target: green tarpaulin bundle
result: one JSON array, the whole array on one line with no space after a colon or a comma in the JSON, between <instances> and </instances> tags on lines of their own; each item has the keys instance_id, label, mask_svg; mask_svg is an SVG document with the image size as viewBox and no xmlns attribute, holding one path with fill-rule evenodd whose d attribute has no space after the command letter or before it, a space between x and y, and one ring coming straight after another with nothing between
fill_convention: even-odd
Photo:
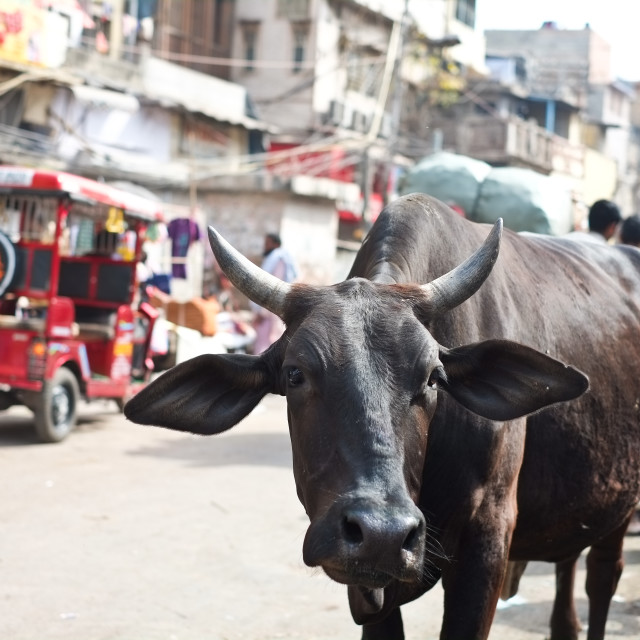
<instances>
[{"instance_id":1,"label":"green tarpaulin bundle","mask_svg":"<svg viewBox=\"0 0 640 640\"><path fill-rule=\"evenodd\" d=\"M570 189L558 178L544 175L528 169L511 167L493 168L487 163L458 154L439 152L423 159L408 172L400 186L400 195L416 192L426 193L435 197L463 213L468 218L474 221L492 223L499 218L503 219L505 227L513 230L558 235L570 232L573 227L573 215Z\"/></svg>"},{"instance_id":2,"label":"green tarpaulin bundle","mask_svg":"<svg viewBox=\"0 0 640 640\"><path fill-rule=\"evenodd\" d=\"M480 185L491 170L491 165L462 155L445 152L439 152L422 159L407 173L400 187L400 195L417 192L428 194L455 208L460 208L467 217L471 218L479 193Z\"/></svg>"}]
</instances>

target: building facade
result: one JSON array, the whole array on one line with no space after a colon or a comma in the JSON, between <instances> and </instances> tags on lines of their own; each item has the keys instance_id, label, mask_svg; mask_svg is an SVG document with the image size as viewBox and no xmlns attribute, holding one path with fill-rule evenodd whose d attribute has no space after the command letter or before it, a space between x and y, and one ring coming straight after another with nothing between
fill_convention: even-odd
<instances>
[{"instance_id":1,"label":"building facade","mask_svg":"<svg viewBox=\"0 0 640 640\"><path fill-rule=\"evenodd\" d=\"M601 197L612 198L627 212L636 208L634 186L637 181L639 166L629 162L629 150L632 145L631 112L636 95L632 86L613 77L611 63L611 45L587 25L579 30L558 29L554 23L545 23L540 29L523 31L519 30L487 31L487 55L494 76L506 86L520 91L519 117L532 119L541 128L582 148L582 155L583 175L576 185L580 197L588 204ZM564 160L554 159L553 172L568 166ZM516 71L510 79L505 78L504 70L511 63Z\"/></svg>"}]
</instances>

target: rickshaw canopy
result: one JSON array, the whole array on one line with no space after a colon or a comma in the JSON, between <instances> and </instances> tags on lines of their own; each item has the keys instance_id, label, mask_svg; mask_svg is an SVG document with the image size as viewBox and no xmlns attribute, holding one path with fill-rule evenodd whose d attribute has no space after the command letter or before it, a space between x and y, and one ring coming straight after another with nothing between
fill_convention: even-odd
<instances>
[{"instance_id":1,"label":"rickshaw canopy","mask_svg":"<svg viewBox=\"0 0 640 640\"><path fill-rule=\"evenodd\" d=\"M127 216L149 223L163 221L163 212L161 203L120 189L105 183L60 171L13 166L0 166L0 193L8 194L27 193L53 196L57 195L66 196L74 201L90 204L103 204L123 210Z\"/></svg>"}]
</instances>

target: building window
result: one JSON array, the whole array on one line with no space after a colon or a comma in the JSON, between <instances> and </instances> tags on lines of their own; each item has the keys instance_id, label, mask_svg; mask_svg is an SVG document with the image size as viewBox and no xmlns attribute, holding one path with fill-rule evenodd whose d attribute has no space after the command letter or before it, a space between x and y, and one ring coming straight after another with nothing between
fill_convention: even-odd
<instances>
[{"instance_id":1,"label":"building window","mask_svg":"<svg viewBox=\"0 0 640 640\"><path fill-rule=\"evenodd\" d=\"M307 47L309 28L309 23L305 21L303 22L292 22L293 48L293 72L298 73L301 69L305 58L305 54Z\"/></svg>"},{"instance_id":2,"label":"building window","mask_svg":"<svg viewBox=\"0 0 640 640\"><path fill-rule=\"evenodd\" d=\"M376 95L379 89L382 71L379 65L373 64L369 61L378 57L378 52L372 49L364 47L358 47L349 51L346 64L347 72L347 89L372 97Z\"/></svg>"},{"instance_id":3,"label":"building window","mask_svg":"<svg viewBox=\"0 0 640 640\"><path fill-rule=\"evenodd\" d=\"M622 93L613 89L610 94L610 110L614 115L621 116L623 112L623 97Z\"/></svg>"},{"instance_id":4,"label":"building window","mask_svg":"<svg viewBox=\"0 0 640 640\"><path fill-rule=\"evenodd\" d=\"M309 0L277 0L277 11L276 16L280 18L286 18L290 20L309 20Z\"/></svg>"},{"instance_id":5,"label":"building window","mask_svg":"<svg viewBox=\"0 0 640 640\"><path fill-rule=\"evenodd\" d=\"M256 59L257 39L260 22L254 21L246 21L241 23L241 26L243 38L243 50L244 58L246 62L245 67L245 71L253 71L255 68L254 63Z\"/></svg>"},{"instance_id":6,"label":"building window","mask_svg":"<svg viewBox=\"0 0 640 640\"><path fill-rule=\"evenodd\" d=\"M192 12L190 30L191 36L199 42L199 43L205 39L207 34L207 8L205 4L201 2L195 2L191 7Z\"/></svg>"},{"instance_id":7,"label":"building window","mask_svg":"<svg viewBox=\"0 0 640 640\"><path fill-rule=\"evenodd\" d=\"M223 39L225 24L224 17L225 19L225 0L215 0L214 11L214 40L217 44L222 43Z\"/></svg>"},{"instance_id":8,"label":"building window","mask_svg":"<svg viewBox=\"0 0 640 640\"><path fill-rule=\"evenodd\" d=\"M475 14L476 0L457 0L456 5L456 19L472 28L475 28Z\"/></svg>"}]
</instances>

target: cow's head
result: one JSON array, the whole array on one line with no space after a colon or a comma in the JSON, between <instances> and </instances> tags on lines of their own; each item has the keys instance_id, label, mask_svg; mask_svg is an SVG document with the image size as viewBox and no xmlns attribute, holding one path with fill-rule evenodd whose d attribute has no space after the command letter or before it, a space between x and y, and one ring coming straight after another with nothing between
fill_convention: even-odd
<instances>
[{"instance_id":1,"label":"cow's head","mask_svg":"<svg viewBox=\"0 0 640 640\"><path fill-rule=\"evenodd\" d=\"M289 285L262 271L227 244L213 229L209 230L211 246L224 273L249 298L280 316L288 326L283 337L261 356L237 354L203 355L170 369L133 398L125 407L126 417L135 422L203 434L217 434L237 424L268 393L286 395L297 491L311 521L304 543L303 558L309 566L321 566L330 577L342 583L377 589L395 579L408 582L419 580L423 567L426 532L425 518L417 506L430 421L436 410L439 392L447 393L470 411L494 421L512 420L557 402L575 398L585 391L589 383L581 373L539 352L511 341L495 340L448 349L437 343L424 325L471 297L489 275L498 253L502 223L497 223L482 247L463 264L434 281L421 285L381 284L356 277L329 287Z\"/></svg>"}]
</instances>

